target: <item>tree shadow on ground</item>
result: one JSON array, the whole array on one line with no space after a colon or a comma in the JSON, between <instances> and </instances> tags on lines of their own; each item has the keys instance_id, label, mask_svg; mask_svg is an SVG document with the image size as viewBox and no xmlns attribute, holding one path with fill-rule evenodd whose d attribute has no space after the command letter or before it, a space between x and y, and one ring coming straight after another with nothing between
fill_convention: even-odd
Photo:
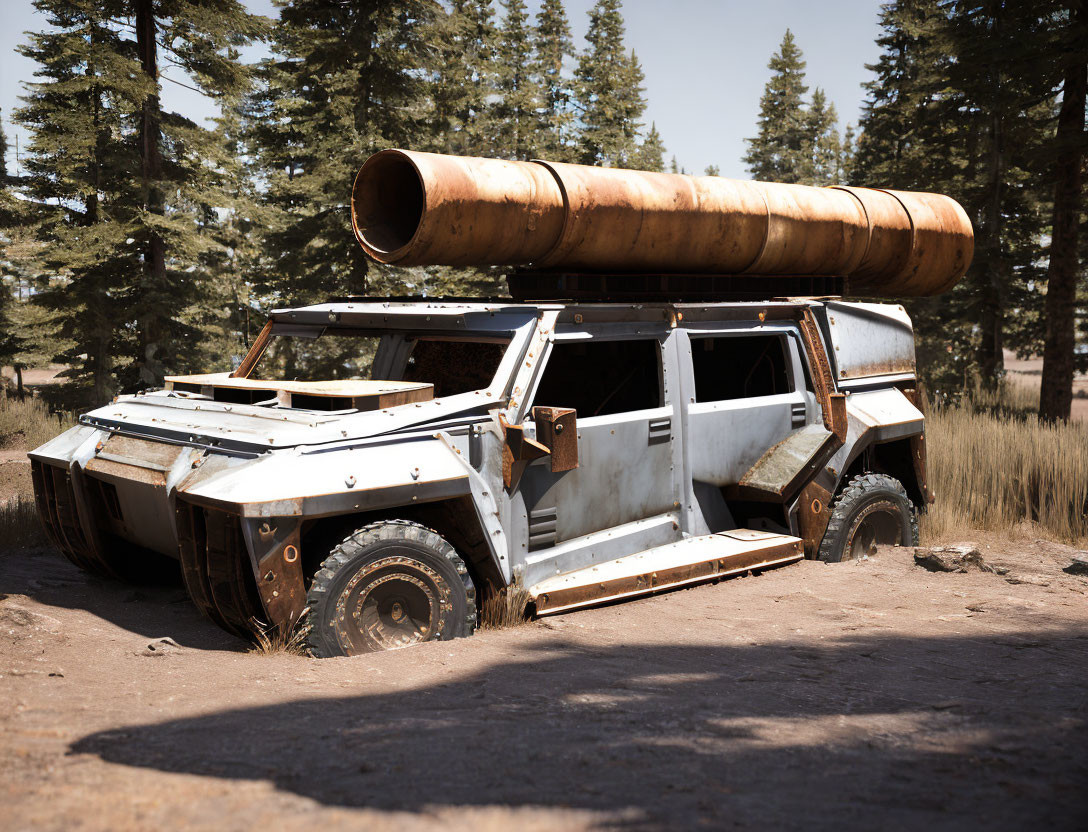
<instances>
[{"instance_id":1,"label":"tree shadow on ground","mask_svg":"<svg viewBox=\"0 0 1088 832\"><path fill-rule=\"evenodd\" d=\"M568 643L539 644L522 658L452 682L385 694L313 699L223 712L93 734L73 743L70 750L124 765L221 778L268 780L280 789L335 806L423 812L430 806L562 807L600 811L603 825L630 828L692 827L946 829L1081 829L1088 818L1088 630L947 639L865 636L832 642L751 644L747 646L580 646Z\"/></svg>"},{"instance_id":2,"label":"tree shadow on ground","mask_svg":"<svg viewBox=\"0 0 1088 832\"><path fill-rule=\"evenodd\" d=\"M82 609L133 633L152 639L167 636L184 646L208 650L245 651L249 644L225 632L203 617L193 605L180 581L172 585L135 585L89 575L77 568L50 546L33 549L0 549L0 595L22 595L48 606L69 609Z\"/></svg>"}]
</instances>

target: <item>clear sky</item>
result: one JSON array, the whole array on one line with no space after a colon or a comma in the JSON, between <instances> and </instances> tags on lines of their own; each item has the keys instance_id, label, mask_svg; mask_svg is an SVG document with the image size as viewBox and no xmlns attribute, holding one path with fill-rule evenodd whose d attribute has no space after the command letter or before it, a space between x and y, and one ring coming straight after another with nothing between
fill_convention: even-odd
<instances>
[{"instance_id":1,"label":"clear sky","mask_svg":"<svg viewBox=\"0 0 1088 832\"><path fill-rule=\"evenodd\" d=\"M725 177L748 178L741 159L745 150L744 138L754 135L760 94L768 76L767 63L787 28L791 28L806 59L809 87L821 86L838 109L840 126L857 120L863 95L860 85L869 77L864 64L875 62L879 0L655 0L626 0L624 7L628 46L636 50L646 75L647 121L656 123L669 152L690 172L701 173L707 165L717 164ZM32 78L33 64L15 52L26 30L40 30L45 24L29 0L0 0L0 105L9 142L8 170L14 170L15 127L9 117L21 91L21 82ZM164 105L193 117L208 117L214 109L205 99L174 84L164 83ZM565 0L577 44L581 48L593 0ZM245 0L253 11L273 16L272 0ZM250 60L262 54L258 46L246 52ZM184 83L176 68L163 73ZM533 15L540 3L527 0Z\"/></svg>"}]
</instances>

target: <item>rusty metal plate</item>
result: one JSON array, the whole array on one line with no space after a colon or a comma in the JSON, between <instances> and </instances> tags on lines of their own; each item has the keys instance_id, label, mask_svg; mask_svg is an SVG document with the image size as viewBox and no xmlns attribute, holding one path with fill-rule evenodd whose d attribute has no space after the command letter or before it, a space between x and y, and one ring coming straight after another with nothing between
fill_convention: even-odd
<instances>
[{"instance_id":1,"label":"rusty metal plate","mask_svg":"<svg viewBox=\"0 0 1088 832\"><path fill-rule=\"evenodd\" d=\"M532 414L536 425L537 441L550 450L551 472L558 473L576 469L578 465L577 414L575 409L537 406L533 408Z\"/></svg>"}]
</instances>

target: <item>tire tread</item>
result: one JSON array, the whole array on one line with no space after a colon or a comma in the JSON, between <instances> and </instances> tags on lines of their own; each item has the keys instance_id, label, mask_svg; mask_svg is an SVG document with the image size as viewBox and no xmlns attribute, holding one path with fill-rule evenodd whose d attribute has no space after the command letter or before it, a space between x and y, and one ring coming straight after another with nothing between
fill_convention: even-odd
<instances>
[{"instance_id":1,"label":"tire tread","mask_svg":"<svg viewBox=\"0 0 1088 832\"><path fill-rule=\"evenodd\" d=\"M831 518L826 529L817 554L817 559L826 562L837 562L842 558L835 551L838 542L845 532L845 528L851 518L851 507L869 493L877 489L886 488L895 492L904 500L910 511L911 545L919 545L919 529L918 512L909 497L903 485L895 478L885 474L868 472L853 476L840 491L833 503Z\"/></svg>"},{"instance_id":2,"label":"tire tread","mask_svg":"<svg viewBox=\"0 0 1088 832\"><path fill-rule=\"evenodd\" d=\"M462 578L466 594L465 636L471 635L475 631L477 623L476 590L465 564L452 545L434 530L413 521L395 519L374 522L354 531L332 549L315 574L307 597L310 618L307 639L307 646L311 654L317 657L327 657L341 654L334 650L319 625L323 619L322 610L331 597L330 591L332 584L344 568L367 547L378 542L397 540L407 540L424 546L449 561L458 576Z\"/></svg>"}]
</instances>

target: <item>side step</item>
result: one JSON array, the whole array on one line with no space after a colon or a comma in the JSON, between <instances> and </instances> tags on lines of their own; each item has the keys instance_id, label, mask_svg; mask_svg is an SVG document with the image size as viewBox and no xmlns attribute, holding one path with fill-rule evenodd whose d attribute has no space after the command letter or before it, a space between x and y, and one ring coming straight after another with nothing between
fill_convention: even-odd
<instances>
[{"instance_id":1,"label":"side step","mask_svg":"<svg viewBox=\"0 0 1088 832\"><path fill-rule=\"evenodd\" d=\"M548 578L527 588L539 614L550 614L606 601L650 593L665 588L700 582L757 569L762 569L798 561L803 558L803 542L800 538L767 532L742 529L686 539L650 549L605 563Z\"/></svg>"}]
</instances>

